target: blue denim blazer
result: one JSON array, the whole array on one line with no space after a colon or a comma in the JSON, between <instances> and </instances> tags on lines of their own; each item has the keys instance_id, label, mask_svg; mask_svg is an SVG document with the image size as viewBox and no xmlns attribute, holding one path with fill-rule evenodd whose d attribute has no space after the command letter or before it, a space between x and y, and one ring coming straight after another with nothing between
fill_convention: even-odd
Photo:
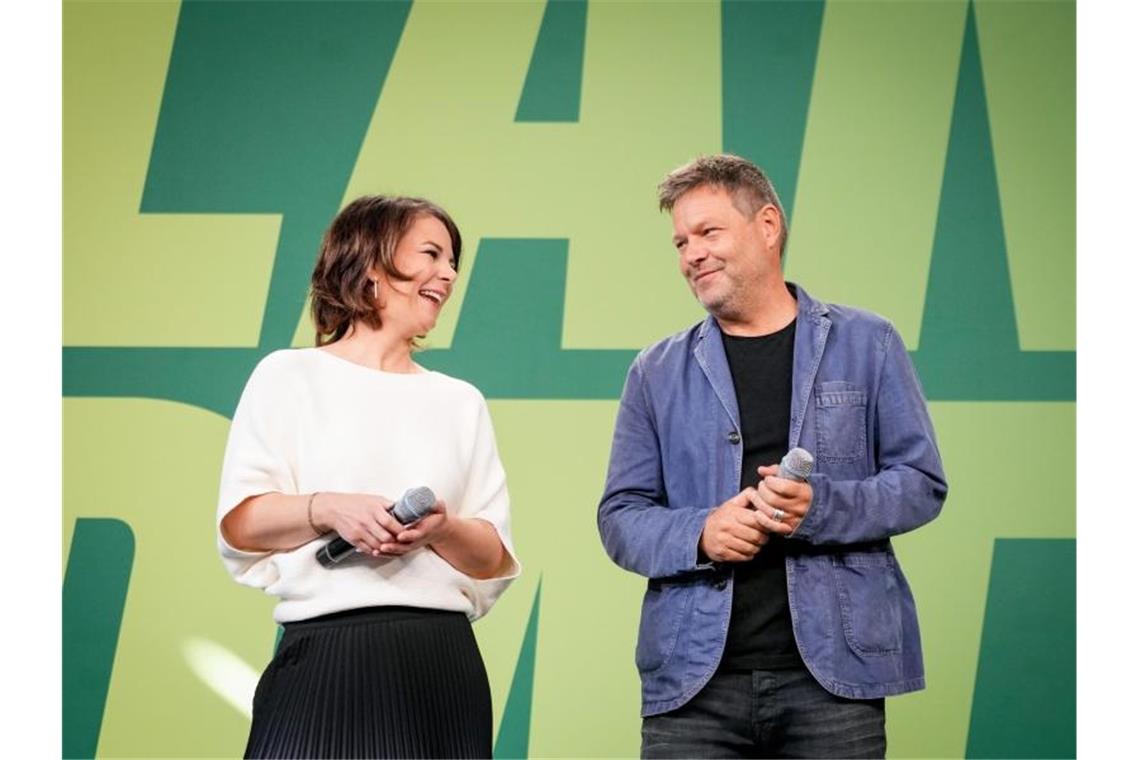
<instances>
[{"instance_id":1,"label":"blue denim blazer","mask_svg":"<svg viewBox=\"0 0 1140 760\"><path fill-rule=\"evenodd\" d=\"M899 335L887 320L863 310L817 302L796 285L798 306L789 443L814 453L813 500L805 518L787 542L786 562L789 604L796 643L808 669L825 689L842 697L867 699L913 691L925 686L915 601L891 547L890 537L916 528L938 516L948 491L932 425L918 379ZM718 325L710 318L641 352L629 370L617 416L607 478L598 511L598 526L605 551L620 567L647 577L635 658L642 682L642 716L676 709L697 693L712 676L722 656L731 612L733 563L698 563L698 543L708 512L739 492L742 457L735 392Z\"/></svg>"}]
</instances>

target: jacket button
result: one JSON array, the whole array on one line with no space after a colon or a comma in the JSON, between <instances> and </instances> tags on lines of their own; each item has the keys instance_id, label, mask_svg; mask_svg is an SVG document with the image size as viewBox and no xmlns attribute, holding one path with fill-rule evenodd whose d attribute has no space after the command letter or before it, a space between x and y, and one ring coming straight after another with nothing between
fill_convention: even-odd
<instances>
[{"instance_id":1,"label":"jacket button","mask_svg":"<svg viewBox=\"0 0 1140 760\"><path fill-rule=\"evenodd\" d=\"M733 430L728 434L727 439L729 443L734 445L740 443L741 437L737 431Z\"/></svg>"},{"instance_id":2,"label":"jacket button","mask_svg":"<svg viewBox=\"0 0 1140 760\"><path fill-rule=\"evenodd\" d=\"M727 580L723 578L714 583L714 588L717 590L724 590L727 586Z\"/></svg>"}]
</instances>

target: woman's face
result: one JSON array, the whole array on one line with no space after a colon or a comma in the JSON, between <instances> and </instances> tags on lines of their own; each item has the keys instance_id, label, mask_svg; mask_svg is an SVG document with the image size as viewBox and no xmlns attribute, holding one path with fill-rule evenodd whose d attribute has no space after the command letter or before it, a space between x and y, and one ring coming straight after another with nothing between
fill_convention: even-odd
<instances>
[{"instance_id":1,"label":"woman's face","mask_svg":"<svg viewBox=\"0 0 1140 760\"><path fill-rule=\"evenodd\" d=\"M411 278L405 281L389 278L382 272L378 273L380 312L382 322L411 336L424 335L434 327L443 305L449 297L457 274L450 236L444 224L431 215L420 215L397 244L393 262L397 270Z\"/></svg>"}]
</instances>

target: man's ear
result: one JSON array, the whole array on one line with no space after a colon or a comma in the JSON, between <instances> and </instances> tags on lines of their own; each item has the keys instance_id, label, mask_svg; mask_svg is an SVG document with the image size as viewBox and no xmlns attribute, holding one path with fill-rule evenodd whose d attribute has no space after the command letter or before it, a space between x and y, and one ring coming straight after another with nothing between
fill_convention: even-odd
<instances>
[{"instance_id":1,"label":"man's ear","mask_svg":"<svg viewBox=\"0 0 1140 760\"><path fill-rule=\"evenodd\" d=\"M780 240L783 233L783 225L780 212L774 204L764 204L757 212L753 220L768 247L778 249Z\"/></svg>"}]
</instances>

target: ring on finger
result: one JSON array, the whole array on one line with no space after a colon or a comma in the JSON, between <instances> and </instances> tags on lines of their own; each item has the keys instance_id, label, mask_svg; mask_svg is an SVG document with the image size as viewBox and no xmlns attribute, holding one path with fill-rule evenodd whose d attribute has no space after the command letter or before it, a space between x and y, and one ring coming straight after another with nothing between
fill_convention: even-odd
<instances>
[{"instance_id":1,"label":"ring on finger","mask_svg":"<svg viewBox=\"0 0 1140 760\"><path fill-rule=\"evenodd\" d=\"M786 514L784 510L777 508L775 508L772 513L771 518L777 521L782 521Z\"/></svg>"}]
</instances>

